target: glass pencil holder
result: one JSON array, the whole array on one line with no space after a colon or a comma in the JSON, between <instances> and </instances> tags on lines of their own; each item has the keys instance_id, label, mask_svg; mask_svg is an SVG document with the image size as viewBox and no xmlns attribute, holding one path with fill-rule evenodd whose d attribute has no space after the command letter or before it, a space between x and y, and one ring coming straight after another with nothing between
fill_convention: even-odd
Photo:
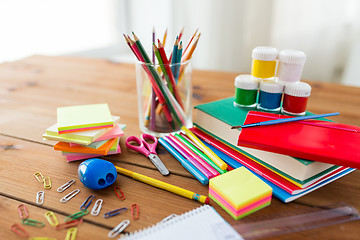
<instances>
[{"instance_id":1,"label":"glass pencil holder","mask_svg":"<svg viewBox=\"0 0 360 240\"><path fill-rule=\"evenodd\" d=\"M139 124L140 130L144 133L150 134L160 138L168 133L179 132L182 126L188 127L192 127L192 69L190 60L176 64L152 64L136 61L136 69L137 91Z\"/></svg>"}]
</instances>

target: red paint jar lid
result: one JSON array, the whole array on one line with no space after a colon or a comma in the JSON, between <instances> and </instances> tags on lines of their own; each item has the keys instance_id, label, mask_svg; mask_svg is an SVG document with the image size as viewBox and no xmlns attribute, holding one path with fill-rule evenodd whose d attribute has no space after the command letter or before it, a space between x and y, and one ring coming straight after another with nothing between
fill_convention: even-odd
<instances>
[{"instance_id":1,"label":"red paint jar lid","mask_svg":"<svg viewBox=\"0 0 360 240\"><path fill-rule=\"evenodd\" d=\"M278 51L276 48L272 47L263 46L259 46L259 47L254 48L252 52L252 58L257 60L266 61L274 61L277 59L278 55Z\"/></svg>"},{"instance_id":2,"label":"red paint jar lid","mask_svg":"<svg viewBox=\"0 0 360 240\"><path fill-rule=\"evenodd\" d=\"M285 86L285 88L284 93L292 96L301 97L306 97L310 96L311 90L311 86L308 84L304 82L300 82L298 83Z\"/></svg>"},{"instance_id":3,"label":"red paint jar lid","mask_svg":"<svg viewBox=\"0 0 360 240\"><path fill-rule=\"evenodd\" d=\"M251 90L258 89L258 86L259 84L255 77L252 76L248 74L240 74L242 75L238 75L235 79L235 87L238 88L247 90Z\"/></svg>"},{"instance_id":4,"label":"red paint jar lid","mask_svg":"<svg viewBox=\"0 0 360 240\"><path fill-rule=\"evenodd\" d=\"M288 49L283 49L285 50L281 50L279 54L279 62L283 63L300 65L304 65L305 63L306 57L305 53L301 51Z\"/></svg>"}]
</instances>

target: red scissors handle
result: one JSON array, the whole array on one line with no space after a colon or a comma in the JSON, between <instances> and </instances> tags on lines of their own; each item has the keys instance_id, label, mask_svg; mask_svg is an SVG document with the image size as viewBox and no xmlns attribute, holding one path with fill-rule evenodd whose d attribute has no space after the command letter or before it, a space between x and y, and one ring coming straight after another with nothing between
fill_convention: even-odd
<instances>
[{"instance_id":1,"label":"red scissors handle","mask_svg":"<svg viewBox=\"0 0 360 240\"><path fill-rule=\"evenodd\" d=\"M140 153L146 156L146 157L149 156L150 152L148 151L144 145L143 141L135 136L131 136L126 139L126 146L130 149ZM135 142L137 145L130 144L132 143L130 142Z\"/></svg>"},{"instance_id":2,"label":"red scissors handle","mask_svg":"<svg viewBox=\"0 0 360 240\"><path fill-rule=\"evenodd\" d=\"M141 138L143 142L143 143L145 146L150 152L151 153L156 154L156 149L158 141L156 137L152 136L153 135L143 133L142 135L141 133ZM148 140L149 142L146 141Z\"/></svg>"}]
</instances>

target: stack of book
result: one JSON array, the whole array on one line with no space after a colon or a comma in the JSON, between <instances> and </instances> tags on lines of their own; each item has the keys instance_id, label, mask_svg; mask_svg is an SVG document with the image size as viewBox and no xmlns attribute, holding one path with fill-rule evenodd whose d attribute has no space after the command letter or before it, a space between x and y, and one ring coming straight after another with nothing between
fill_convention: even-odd
<instances>
[{"instance_id":1,"label":"stack of book","mask_svg":"<svg viewBox=\"0 0 360 240\"><path fill-rule=\"evenodd\" d=\"M57 110L57 123L48 128L43 136L44 139L49 140L53 140L60 141L54 145L54 150L62 151L68 162L78 160L120 153L121 151L119 144L120 137L124 135L123 130L126 126L119 123L120 117L112 116L107 104L93 104L89 105L82 105L63 107L59 107Z\"/></svg>"},{"instance_id":2,"label":"stack of book","mask_svg":"<svg viewBox=\"0 0 360 240\"><path fill-rule=\"evenodd\" d=\"M271 203L272 189L265 183L244 167L240 167L225 174L210 179L209 186L209 196L235 219L239 219L248 215L267 206Z\"/></svg>"},{"instance_id":3,"label":"stack of book","mask_svg":"<svg viewBox=\"0 0 360 240\"><path fill-rule=\"evenodd\" d=\"M233 168L244 166L250 170L270 186L273 190L273 195L285 202L290 202L335 180L355 170L355 169L319 162L311 161L304 159L296 158L285 155L249 148L237 146L240 129L231 129L231 126L243 124L247 116L248 110L238 108L233 106L234 98L227 98L221 100L196 106L193 132L201 139L221 158L230 166Z\"/></svg>"}]
</instances>

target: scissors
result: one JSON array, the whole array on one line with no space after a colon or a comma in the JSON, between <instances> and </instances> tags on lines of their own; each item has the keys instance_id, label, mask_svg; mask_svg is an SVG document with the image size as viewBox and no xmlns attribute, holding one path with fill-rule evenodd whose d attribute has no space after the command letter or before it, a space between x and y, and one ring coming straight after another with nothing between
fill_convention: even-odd
<instances>
[{"instance_id":1,"label":"scissors","mask_svg":"<svg viewBox=\"0 0 360 240\"><path fill-rule=\"evenodd\" d=\"M160 172L163 175L168 175L169 173L168 169L165 166L158 156L156 152L156 147L158 142L157 138L149 134L142 133L140 140L139 138L135 136L131 136L126 139L126 146L130 149L140 153L148 157ZM136 145L130 144L132 143L132 142L138 144Z\"/></svg>"}]
</instances>

